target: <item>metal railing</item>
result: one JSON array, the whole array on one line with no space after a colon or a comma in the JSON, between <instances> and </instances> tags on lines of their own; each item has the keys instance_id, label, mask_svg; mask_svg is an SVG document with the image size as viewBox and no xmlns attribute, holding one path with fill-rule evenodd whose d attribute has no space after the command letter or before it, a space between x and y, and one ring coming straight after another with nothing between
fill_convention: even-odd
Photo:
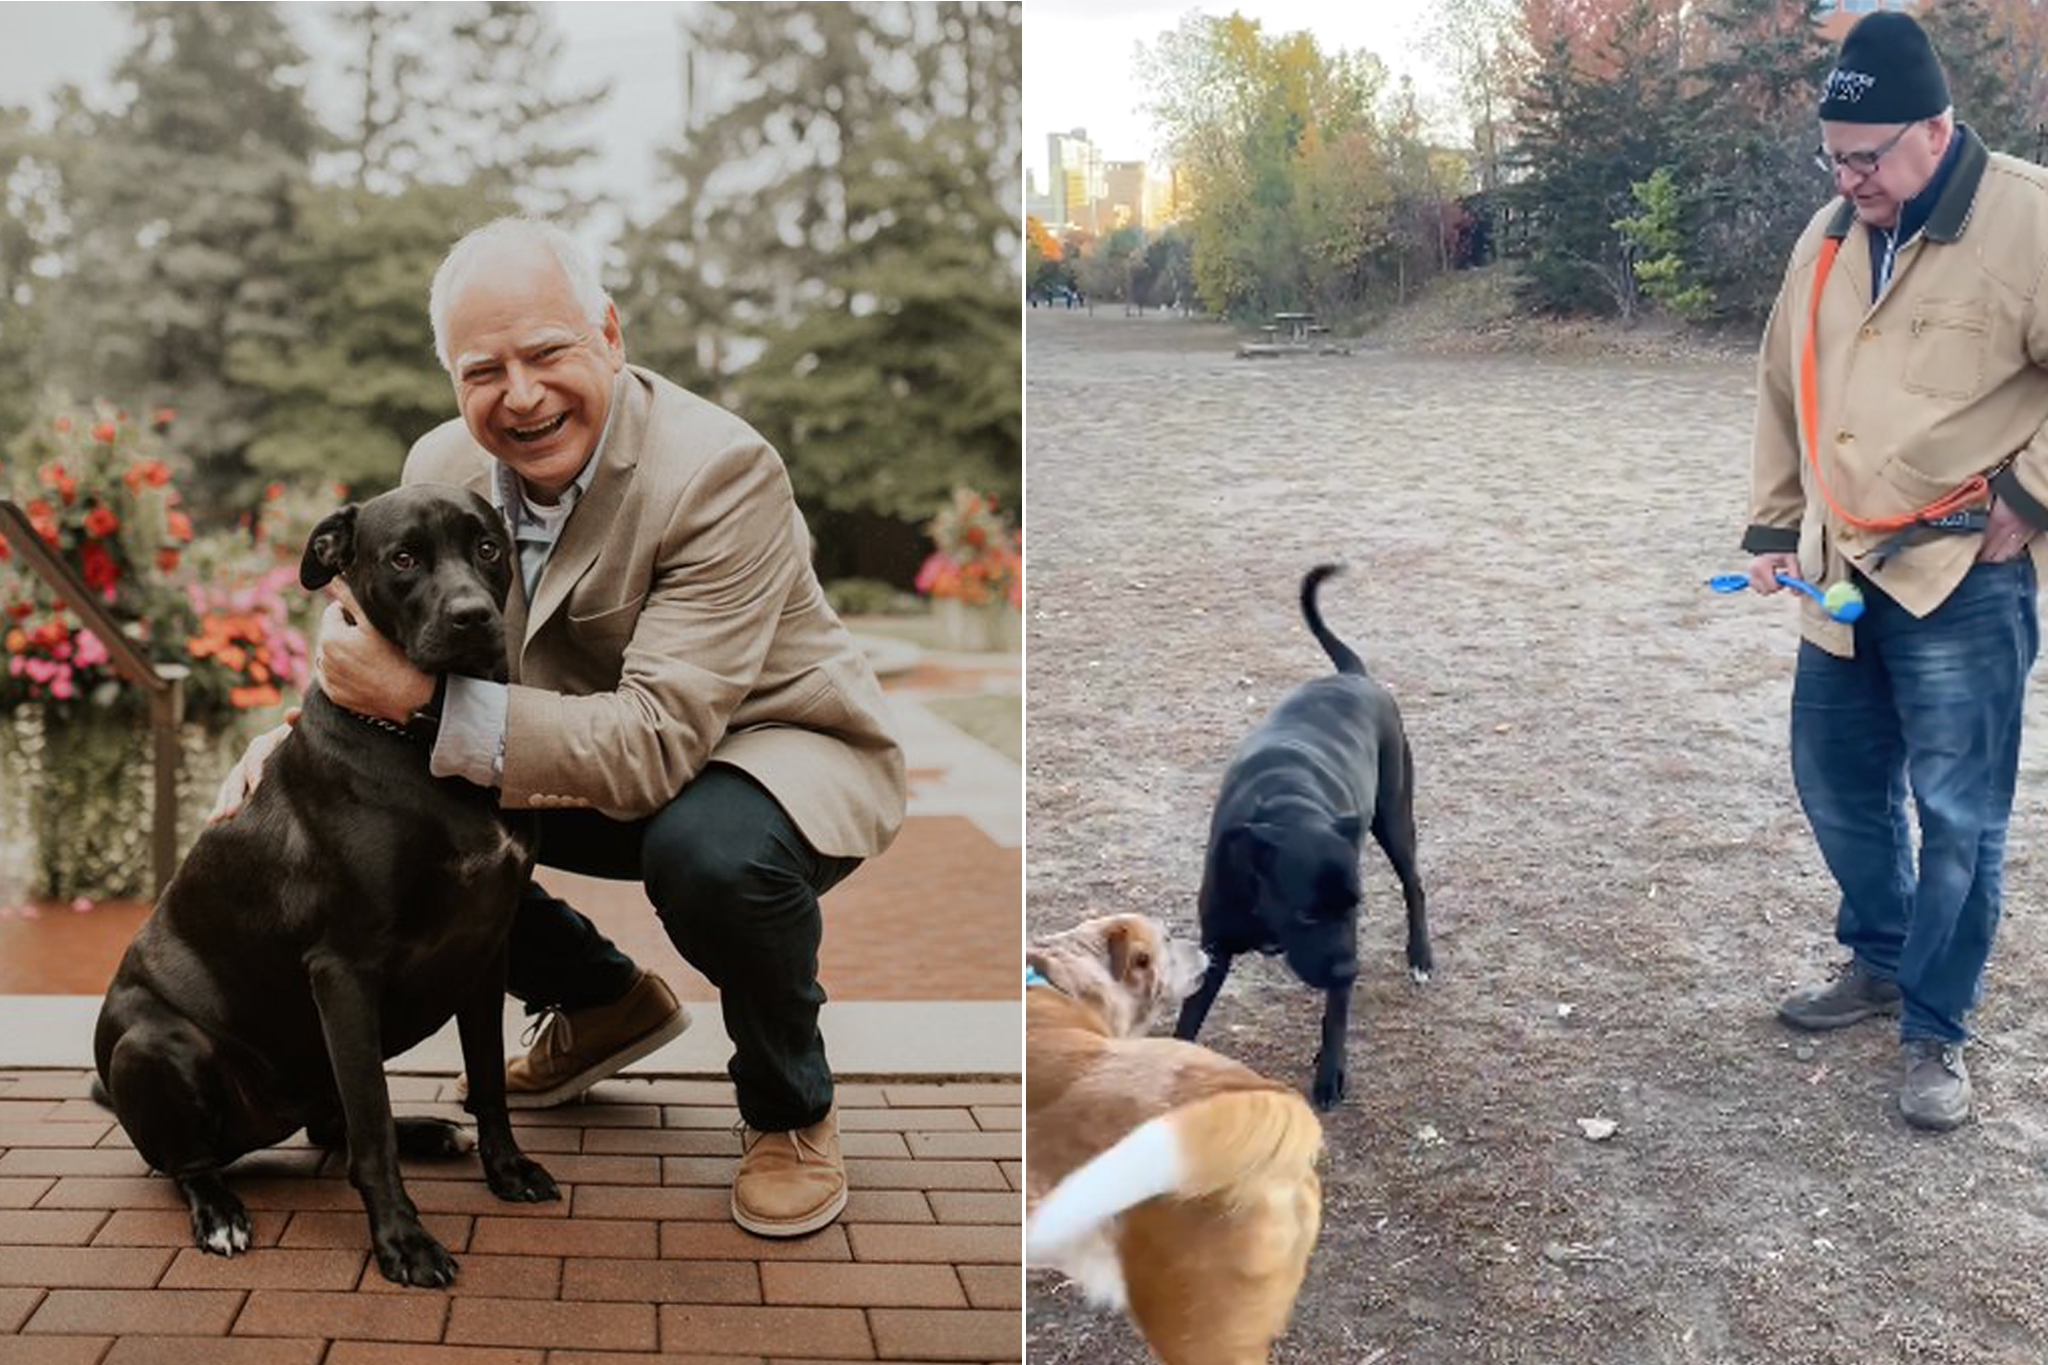
<instances>
[{"instance_id":1,"label":"metal railing","mask_svg":"<svg viewBox=\"0 0 2048 1365\"><path fill-rule=\"evenodd\" d=\"M177 780L182 757L179 735L184 709L184 681L190 670L179 664L153 664L110 616L76 570L59 558L33 527L23 510L10 500L0 499L0 535L15 553L100 640L120 677L144 690L148 698L154 769L152 840L153 895L161 894L173 871L177 857ZM92 837L91 832L80 830L78 838Z\"/></svg>"}]
</instances>

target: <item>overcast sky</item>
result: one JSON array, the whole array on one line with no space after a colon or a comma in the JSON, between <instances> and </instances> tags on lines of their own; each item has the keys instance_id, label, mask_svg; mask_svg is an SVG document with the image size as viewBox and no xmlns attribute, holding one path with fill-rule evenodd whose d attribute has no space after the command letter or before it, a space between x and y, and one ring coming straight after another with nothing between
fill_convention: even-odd
<instances>
[{"instance_id":1,"label":"overcast sky","mask_svg":"<svg viewBox=\"0 0 2048 1365\"><path fill-rule=\"evenodd\" d=\"M1148 97L1139 80L1136 53L1179 25L1185 15L1197 12L1220 17L1235 11L1260 22L1268 35L1308 30L1324 53L1365 50L1380 58L1395 75L1410 74L1424 98L1441 98L1445 81L1419 52L1431 21L1433 0L1195 0L1026 0L1024 25L1025 161L1043 190L1047 180L1047 135L1084 127L1106 160L1154 159L1158 151L1149 119L1139 112Z\"/></svg>"},{"instance_id":2,"label":"overcast sky","mask_svg":"<svg viewBox=\"0 0 2048 1365\"><path fill-rule=\"evenodd\" d=\"M559 89L580 90L599 83L610 89L612 95L586 125L598 150L579 189L628 196L652 179L656 147L673 139L680 124L680 22L694 6L685 2L547 4L554 29L563 42ZM115 4L94 0L65 0L61 3L11 1L0 5L0 103L45 108L49 94L64 83L79 84L90 93L105 96L112 67L132 43L132 26ZM300 43L310 54L321 52L327 4L286 4L279 7L298 29ZM327 114L337 60L313 65L312 92L317 108ZM619 228L618 214L601 214L585 229L586 244L596 250L609 243ZM653 207L634 201L636 212Z\"/></svg>"}]
</instances>

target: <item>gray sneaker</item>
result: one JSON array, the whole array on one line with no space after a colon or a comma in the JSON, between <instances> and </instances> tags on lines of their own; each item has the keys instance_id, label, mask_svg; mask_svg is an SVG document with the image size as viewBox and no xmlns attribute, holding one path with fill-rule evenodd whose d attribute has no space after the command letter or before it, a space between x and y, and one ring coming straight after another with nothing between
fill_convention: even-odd
<instances>
[{"instance_id":1,"label":"gray sneaker","mask_svg":"<svg viewBox=\"0 0 2048 1365\"><path fill-rule=\"evenodd\" d=\"M1971 1084L1962 1056L1962 1044L1935 1039L1913 1038L1901 1043L1906 1074L1899 1098L1901 1113L1911 1126L1937 1131L1947 1131L1962 1125L1969 1117L1972 1100Z\"/></svg>"},{"instance_id":2,"label":"gray sneaker","mask_svg":"<svg viewBox=\"0 0 2048 1365\"><path fill-rule=\"evenodd\" d=\"M1837 970L1833 979L1824 986L1804 988L1783 1000L1778 1009L1778 1018L1795 1027L1811 1031L1839 1029L1876 1016L1897 1016L1901 1009L1901 994L1896 982L1873 976L1860 960L1852 959Z\"/></svg>"}]
</instances>

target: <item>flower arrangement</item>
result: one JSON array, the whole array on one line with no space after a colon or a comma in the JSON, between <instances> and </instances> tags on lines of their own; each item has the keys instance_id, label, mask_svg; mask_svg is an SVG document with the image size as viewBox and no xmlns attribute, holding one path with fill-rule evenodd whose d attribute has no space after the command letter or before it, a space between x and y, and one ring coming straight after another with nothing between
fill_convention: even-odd
<instances>
[{"instance_id":1,"label":"flower arrangement","mask_svg":"<svg viewBox=\"0 0 2048 1365\"><path fill-rule=\"evenodd\" d=\"M12 490L37 534L78 573L127 636L154 660L183 662L189 669L186 713L194 722L218 728L237 711L275 705L305 682L308 666L305 636L289 619L287 601L298 596L271 556L256 556L250 537L230 535L197 540L172 479L172 465L159 440L176 418L172 409L158 409L145 431L119 410L100 409L88 419L63 411L14 447L31 475ZM43 580L10 562L4 542L0 544L0 648L0 713L30 702L54 706L61 714L85 705L120 713L125 719L139 713L144 699L115 672L106 647Z\"/></svg>"},{"instance_id":2,"label":"flower arrangement","mask_svg":"<svg viewBox=\"0 0 2048 1365\"><path fill-rule=\"evenodd\" d=\"M928 523L927 532L936 547L922 564L913 582L918 591L937 599L956 599L970 605L984 606L1004 604L1021 609L1023 588L1022 535L1008 526L991 499L963 487Z\"/></svg>"},{"instance_id":3,"label":"flower arrangement","mask_svg":"<svg viewBox=\"0 0 2048 1365\"><path fill-rule=\"evenodd\" d=\"M74 568L118 630L150 660L186 666L182 769L179 776L180 834L189 842L217 782L255 730L268 724L308 679L306 632L321 603L296 587L296 561L257 533L283 523L283 490L275 490L241 528L196 535L174 482L178 460L166 441L176 413L159 408L146 424L106 406L49 413L11 443L0 490L19 504L43 543ZM144 893L152 769L142 729L148 699L114 670L107 643L86 628L79 611L0 543L0 826L28 837L0 839L0 908L24 892L63 900Z\"/></svg>"}]
</instances>

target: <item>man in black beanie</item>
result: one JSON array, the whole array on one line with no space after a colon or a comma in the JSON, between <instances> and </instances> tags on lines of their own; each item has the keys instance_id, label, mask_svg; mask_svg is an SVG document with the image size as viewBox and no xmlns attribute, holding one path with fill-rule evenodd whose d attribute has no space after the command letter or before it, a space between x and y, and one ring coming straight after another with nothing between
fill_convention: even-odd
<instances>
[{"instance_id":1,"label":"man in black beanie","mask_svg":"<svg viewBox=\"0 0 2048 1365\"><path fill-rule=\"evenodd\" d=\"M1796 789L1840 894L1834 933L1852 955L1829 983L1787 997L1779 1017L1804 1030L1835 1029L1875 1016L1899 1016L1904 1068L1899 1107L1910 1124L1945 1131L1969 1118L1972 1091L1961 1051L1999 919L2003 852L2017 769L2025 679L2039 647L2035 598L2048 498L2048 171L1988 149L1951 111L1946 77L1924 30L1906 13L1876 12L1850 30L1821 92L1819 161L1840 196L1817 213L1796 244L1762 344L1749 529L1750 583L1761 592L1778 591L1777 573L1859 588L1867 607L1851 625L1804 599L1792 704L1791 753ZM1905 803L1916 802L1921 841L1915 857Z\"/></svg>"}]
</instances>

